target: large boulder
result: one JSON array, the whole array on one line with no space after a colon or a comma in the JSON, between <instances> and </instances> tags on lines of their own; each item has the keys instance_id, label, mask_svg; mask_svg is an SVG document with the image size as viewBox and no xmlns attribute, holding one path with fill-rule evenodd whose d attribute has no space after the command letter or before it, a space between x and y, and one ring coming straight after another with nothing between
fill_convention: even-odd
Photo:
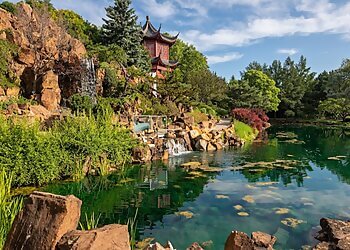
<instances>
[{"instance_id":1,"label":"large boulder","mask_svg":"<svg viewBox=\"0 0 350 250\"><path fill-rule=\"evenodd\" d=\"M81 231L77 230L71 231L65 234L60 240L56 246L56 250L101 250L105 249L122 250L127 250L131 249L129 240L128 225L122 225L114 224L112 225L108 225L98 229L86 231Z\"/></svg>"},{"instance_id":2,"label":"large boulder","mask_svg":"<svg viewBox=\"0 0 350 250\"><path fill-rule=\"evenodd\" d=\"M244 232L233 231L228 237L225 244L225 250L272 250L277 238L268 234L261 232L253 232L250 238L246 233L242 233Z\"/></svg>"},{"instance_id":3,"label":"large boulder","mask_svg":"<svg viewBox=\"0 0 350 250\"><path fill-rule=\"evenodd\" d=\"M42 87L41 96L41 101L42 105L50 111L54 111L58 110L60 104L61 98L61 91L59 86L58 77L52 70L49 70L43 77Z\"/></svg>"},{"instance_id":4,"label":"large boulder","mask_svg":"<svg viewBox=\"0 0 350 250\"><path fill-rule=\"evenodd\" d=\"M39 192L33 192L26 201L23 209L17 216L8 235L4 250L23 249L50 250L55 248L56 244L60 240L62 236L68 232L76 229L80 218L80 210L82 202L74 196L62 196Z\"/></svg>"},{"instance_id":5,"label":"large boulder","mask_svg":"<svg viewBox=\"0 0 350 250\"><path fill-rule=\"evenodd\" d=\"M320 230L315 238L321 241L314 249L336 249L341 250L350 249L350 221L345 221L323 218L319 221L322 229Z\"/></svg>"}]
</instances>

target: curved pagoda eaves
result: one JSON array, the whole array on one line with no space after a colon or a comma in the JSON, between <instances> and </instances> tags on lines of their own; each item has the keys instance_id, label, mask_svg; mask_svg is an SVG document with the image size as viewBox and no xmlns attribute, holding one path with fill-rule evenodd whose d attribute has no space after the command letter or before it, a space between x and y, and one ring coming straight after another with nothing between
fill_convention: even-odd
<instances>
[{"instance_id":1,"label":"curved pagoda eaves","mask_svg":"<svg viewBox=\"0 0 350 250\"><path fill-rule=\"evenodd\" d=\"M179 63L177 61L167 60L162 59L161 56L157 56L159 57L152 58L152 65L159 65L164 67L175 68Z\"/></svg>"},{"instance_id":2,"label":"curved pagoda eaves","mask_svg":"<svg viewBox=\"0 0 350 250\"><path fill-rule=\"evenodd\" d=\"M159 40L172 45L175 43L179 35L179 33L175 36L169 36L161 33L161 24L158 30L152 24L150 21L149 17L147 15L147 19L145 24L143 27L143 34L144 38Z\"/></svg>"}]
</instances>

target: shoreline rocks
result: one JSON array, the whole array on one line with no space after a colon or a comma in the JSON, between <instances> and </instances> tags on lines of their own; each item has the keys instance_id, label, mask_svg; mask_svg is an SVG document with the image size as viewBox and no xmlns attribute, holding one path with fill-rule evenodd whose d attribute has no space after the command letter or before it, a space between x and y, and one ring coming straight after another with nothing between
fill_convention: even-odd
<instances>
[{"instance_id":1,"label":"shoreline rocks","mask_svg":"<svg viewBox=\"0 0 350 250\"><path fill-rule=\"evenodd\" d=\"M276 237L262 232L253 232L250 238L246 233L236 231L232 231L230 235L228 237L225 244L225 250L264 250L262 249L272 250L275 243L277 239Z\"/></svg>"},{"instance_id":2,"label":"shoreline rocks","mask_svg":"<svg viewBox=\"0 0 350 250\"><path fill-rule=\"evenodd\" d=\"M320 221L321 229L315 237L317 240L322 241L313 248L315 250L331 250L335 249L340 250L346 250L350 249L350 221L344 221L326 218L322 218Z\"/></svg>"}]
</instances>

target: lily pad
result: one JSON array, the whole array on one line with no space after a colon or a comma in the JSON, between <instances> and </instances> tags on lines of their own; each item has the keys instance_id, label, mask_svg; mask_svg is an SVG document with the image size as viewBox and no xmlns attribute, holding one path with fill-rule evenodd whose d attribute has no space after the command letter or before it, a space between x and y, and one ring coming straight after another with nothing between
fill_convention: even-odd
<instances>
[{"instance_id":1,"label":"lily pad","mask_svg":"<svg viewBox=\"0 0 350 250\"><path fill-rule=\"evenodd\" d=\"M252 196L248 195L245 196L241 199L249 203L254 203L255 201L255 200Z\"/></svg>"},{"instance_id":2,"label":"lily pad","mask_svg":"<svg viewBox=\"0 0 350 250\"><path fill-rule=\"evenodd\" d=\"M244 207L240 205L236 205L232 207L236 208L235 209L239 211L244 209Z\"/></svg>"},{"instance_id":3,"label":"lily pad","mask_svg":"<svg viewBox=\"0 0 350 250\"><path fill-rule=\"evenodd\" d=\"M223 195L216 195L216 199L229 199L229 196Z\"/></svg>"},{"instance_id":4,"label":"lily pad","mask_svg":"<svg viewBox=\"0 0 350 250\"><path fill-rule=\"evenodd\" d=\"M257 181L256 186L271 186L272 185L279 184L279 182L258 182Z\"/></svg>"},{"instance_id":5,"label":"lily pad","mask_svg":"<svg viewBox=\"0 0 350 250\"><path fill-rule=\"evenodd\" d=\"M237 214L242 217L246 217L249 216L249 213L245 212L238 212Z\"/></svg>"},{"instance_id":6,"label":"lily pad","mask_svg":"<svg viewBox=\"0 0 350 250\"><path fill-rule=\"evenodd\" d=\"M192 218L194 214L192 212L188 211L179 211L181 212L176 212L175 215L180 216L182 216L188 219L191 219Z\"/></svg>"},{"instance_id":7,"label":"lily pad","mask_svg":"<svg viewBox=\"0 0 350 250\"><path fill-rule=\"evenodd\" d=\"M284 214L288 214L290 210L287 208L277 208L275 212L275 213L280 215Z\"/></svg>"},{"instance_id":8,"label":"lily pad","mask_svg":"<svg viewBox=\"0 0 350 250\"><path fill-rule=\"evenodd\" d=\"M185 163L180 166L185 167L201 166L203 164L199 162L187 162L189 163Z\"/></svg>"}]
</instances>

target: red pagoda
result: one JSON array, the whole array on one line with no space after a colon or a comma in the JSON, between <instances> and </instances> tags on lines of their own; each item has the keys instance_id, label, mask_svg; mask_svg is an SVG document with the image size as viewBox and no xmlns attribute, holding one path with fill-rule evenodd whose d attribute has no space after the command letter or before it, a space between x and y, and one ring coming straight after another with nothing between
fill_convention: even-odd
<instances>
[{"instance_id":1,"label":"red pagoda","mask_svg":"<svg viewBox=\"0 0 350 250\"><path fill-rule=\"evenodd\" d=\"M167 71L175 69L179 62L169 60L169 54L171 46L175 43L177 39L179 34L173 37L165 34L161 34L161 25L157 30L152 24L148 16L147 15L145 24L143 27L143 42L145 47L149 52L151 57L152 67L152 75L160 78L164 78L163 73Z\"/></svg>"}]
</instances>

